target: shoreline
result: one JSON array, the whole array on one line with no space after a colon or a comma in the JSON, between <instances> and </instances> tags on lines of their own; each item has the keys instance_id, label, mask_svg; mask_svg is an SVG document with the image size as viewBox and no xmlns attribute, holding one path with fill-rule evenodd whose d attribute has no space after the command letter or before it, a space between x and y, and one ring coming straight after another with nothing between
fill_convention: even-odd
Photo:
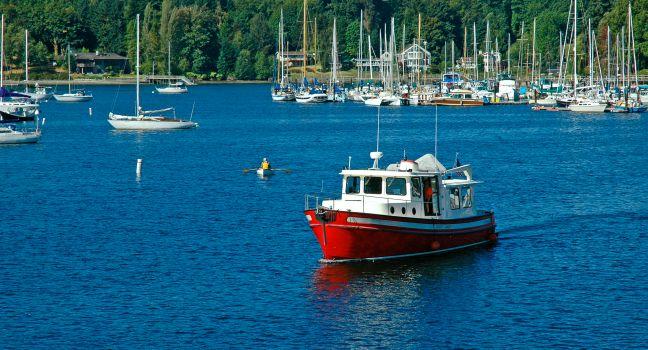
<instances>
[{"instance_id":1,"label":"shoreline","mask_svg":"<svg viewBox=\"0 0 648 350\"><path fill-rule=\"evenodd\" d=\"M99 86L130 85L135 85L135 79L128 79L80 79L72 80L72 85ZM231 81L196 81L194 85L209 85L232 84L270 84L270 82L265 80L235 80ZM28 85L33 86L36 84L43 86L52 86L67 85L69 80L60 80L44 79L42 80L30 80ZM7 86L24 86L24 80L19 81L11 80L5 80L4 84ZM157 84L146 82L140 82L144 85L155 85Z\"/></svg>"}]
</instances>

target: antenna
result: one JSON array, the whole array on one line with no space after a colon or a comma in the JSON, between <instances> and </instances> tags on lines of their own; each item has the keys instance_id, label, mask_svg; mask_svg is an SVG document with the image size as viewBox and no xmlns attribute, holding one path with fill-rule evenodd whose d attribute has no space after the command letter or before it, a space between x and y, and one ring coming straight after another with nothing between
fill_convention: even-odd
<instances>
[{"instance_id":1,"label":"antenna","mask_svg":"<svg viewBox=\"0 0 648 350\"><path fill-rule=\"evenodd\" d=\"M374 160L373 167L370 169L378 169L379 167L379 159L383 157L383 153L379 151L380 129L380 106L378 106L377 123L377 134L376 147L376 151L370 153L370 158Z\"/></svg>"}]
</instances>

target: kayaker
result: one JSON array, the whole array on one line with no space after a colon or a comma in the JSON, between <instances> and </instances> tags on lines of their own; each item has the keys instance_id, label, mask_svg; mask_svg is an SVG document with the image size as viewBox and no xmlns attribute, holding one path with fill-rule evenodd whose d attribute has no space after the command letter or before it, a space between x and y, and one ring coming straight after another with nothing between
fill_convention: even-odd
<instances>
[{"instance_id":1,"label":"kayaker","mask_svg":"<svg viewBox=\"0 0 648 350\"><path fill-rule=\"evenodd\" d=\"M264 170L269 170L271 169L271 165L267 159L268 158L263 158L263 160L261 164L261 168Z\"/></svg>"}]
</instances>

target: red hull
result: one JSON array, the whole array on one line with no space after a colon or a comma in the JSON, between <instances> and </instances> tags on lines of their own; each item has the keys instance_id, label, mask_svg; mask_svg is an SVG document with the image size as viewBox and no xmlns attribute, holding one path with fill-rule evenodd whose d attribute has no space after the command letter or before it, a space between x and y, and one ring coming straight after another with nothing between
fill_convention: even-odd
<instances>
[{"instance_id":1,"label":"red hull","mask_svg":"<svg viewBox=\"0 0 648 350\"><path fill-rule=\"evenodd\" d=\"M493 214L489 212L471 218L454 220L414 219L398 217L347 212L329 211L318 214L313 210L306 210L305 214L322 250L325 260L330 261L367 259L372 260L407 257L430 254L435 254L492 242L496 240L495 225Z\"/></svg>"}]
</instances>

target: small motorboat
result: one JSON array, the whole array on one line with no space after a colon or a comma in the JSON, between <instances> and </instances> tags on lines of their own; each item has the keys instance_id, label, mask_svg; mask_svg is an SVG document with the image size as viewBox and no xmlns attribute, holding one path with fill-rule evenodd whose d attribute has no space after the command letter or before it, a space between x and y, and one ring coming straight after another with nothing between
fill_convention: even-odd
<instances>
[{"instance_id":1,"label":"small motorboat","mask_svg":"<svg viewBox=\"0 0 648 350\"><path fill-rule=\"evenodd\" d=\"M380 260L438 254L495 242L497 238L494 214L490 211L476 209L475 189L480 182L473 179L471 166L457 164L448 170L430 153L414 161L405 159L384 169L378 168L378 161L382 156L382 152L371 152L374 166L368 169L342 169L342 198L322 201L320 197L306 196L304 214L323 252L323 262L349 262L367 260Z\"/></svg>"},{"instance_id":2,"label":"small motorboat","mask_svg":"<svg viewBox=\"0 0 648 350\"><path fill-rule=\"evenodd\" d=\"M570 104L567 108L572 112L595 113L601 113L606 111L607 105L606 103L599 102L595 100L587 99L579 99L574 103Z\"/></svg>"}]
</instances>

